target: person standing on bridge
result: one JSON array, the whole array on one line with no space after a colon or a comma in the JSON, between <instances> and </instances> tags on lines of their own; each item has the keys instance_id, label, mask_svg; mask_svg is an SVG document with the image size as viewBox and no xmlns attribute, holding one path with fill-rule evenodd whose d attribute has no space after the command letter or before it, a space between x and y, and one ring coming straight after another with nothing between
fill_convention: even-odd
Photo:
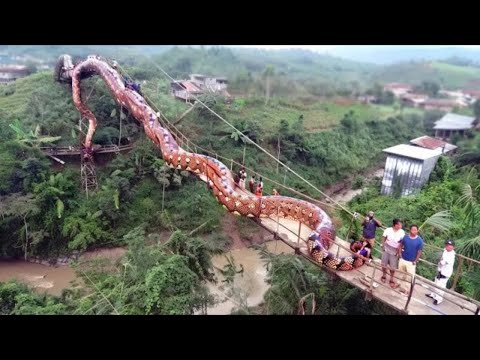
<instances>
[{"instance_id":1,"label":"person standing on bridge","mask_svg":"<svg viewBox=\"0 0 480 360\"><path fill-rule=\"evenodd\" d=\"M442 288L446 288L448 280L453 273L453 269L455 260L455 252L454 250L455 244L453 240L446 240L445 243L445 247L441 257L438 263L438 273L435 279L435 284ZM434 299L434 305L439 305L443 300L444 291L438 290L437 293L426 294L426 296Z\"/></svg>"},{"instance_id":2,"label":"person standing on bridge","mask_svg":"<svg viewBox=\"0 0 480 360\"><path fill-rule=\"evenodd\" d=\"M258 197L262 197L263 193L263 184L262 177L260 177L259 182L257 184L255 195Z\"/></svg>"},{"instance_id":3,"label":"person standing on bridge","mask_svg":"<svg viewBox=\"0 0 480 360\"><path fill-rule=\"evenodd\" d=\"M400 258L399 263L399 270L407 273L411 275L411 280L415 276L416 270L416 266L421 256L423 248L424 241L418 234L418 225L411 225L409 234L404 236L398 249L398 253ZM406 281L407 275L402 273L402 280L407 283L405 289L402 285L399 290L404 294L408 295L410 290L411 282Z\"/></svg>"},{"instance_id":4,"label":"person standing on bridge","mask_svg":"<svg viewBox=\"0 0 480 360\"><path fill-rule=\"evenodd\" d=\"M382 226L381 222L377 220L374 216L374 212L370 211L362 224L363 228L363 236L364 240L368 242L370 244L370 248L372 249L374 248L375 238L377 227L382 227Z\"/></svg>"},{"instance_id":5,"label":"person standing on bridge","mask_svg":"<svg viewBox=\"0 0 480 360\"><path fill-rule=\"evenodd\" d=\"M249 182L249 188L251 193L255 193L255 186L256 184L255 175L252 175Z\"/></svg>"},{"instance_id":6,"label":"person standing on bridge","mask_svg":"<svg viewBox=\"0 0 480 360\"><path fill-rule=\"evenodd\" d=\"M384 284L386 282L387 266L390 268L390 287L393 289L397 288L400 285L394 281L394 275L395 271L398 267L398 250L401 241L405 235L405 233L402 229L402 222L398 219L393 219L393 226L386 229L383 234L382 241L382 248L383 252L381 261L383 274L382 275L381 280Z\"/></svg>"},{"instance_id":7,"label":"person standing on bridge","mask_svg":"<svg viewBox=\"0 0 480 360\"><path fill-rule=\"evenodd\" d=\"M247 176L247 174L244 167L242 167L238 174L239 180L239 187L244 190L245 190L245 183Z\"/></svg>"}]
</instances>

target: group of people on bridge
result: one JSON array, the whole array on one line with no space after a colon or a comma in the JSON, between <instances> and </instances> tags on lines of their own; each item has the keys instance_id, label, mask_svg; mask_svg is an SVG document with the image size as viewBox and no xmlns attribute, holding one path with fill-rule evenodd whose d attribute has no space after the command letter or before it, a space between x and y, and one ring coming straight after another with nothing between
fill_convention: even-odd
<instances>
[{"instance_id":1,"label":"group of people on bridge","mask_svg":"<svg viewBox=\"0 0 480 360\"><path fill-rule=\"evenodd\" d=\"M263 183L263 179L260 175L258 182L255 175L251 175L249 182L249 188L250 192L258 197L263 196L264 185ZM246 190L246 184L247 174L245 168L246 167L242 167L236 175L234 179L237 186L241 188L242 190ZM272 195L276 196L281 194L275 189L272 190Z\"/></svg>"},{"instance_id":2,"label":"group of people on bridge","mask_svg":"<svg viewBox=\"0 0 480 360\"><path fill-rule=\"evenodd\" d=\"M382 270L381 282L387 283L387 269L390 273L390 279L389 284L392 289L398 288L401 293L408 295L410 291L411 282L406 279L408 274L413 278L416 272L416 266L420 259L424 245L424 241L418 233L420 228L414 224L410 225L408 235L403 229L403 222L399 219L393 219L392 226L385 229L382 236L382 256L381 260ZM363 240L351 242L350 250L366 261L371 261L372 250L375 243L375 236L377 228L383 228L382 223L374 217L374 212L370 211L362 223L363 229ZM438 261L437 272L435 279L435 284L441 288L446 288L448 280L452 274L455 260L455 242L449 239L445 241L445 246L441 256ZM433 299L433 304L438 306L443 300L444 291L438 290L437 293L426 294L426 296ZM402 271L401 283L395 282L394 278L395 270Z\"/></svg>"}]
</instances>

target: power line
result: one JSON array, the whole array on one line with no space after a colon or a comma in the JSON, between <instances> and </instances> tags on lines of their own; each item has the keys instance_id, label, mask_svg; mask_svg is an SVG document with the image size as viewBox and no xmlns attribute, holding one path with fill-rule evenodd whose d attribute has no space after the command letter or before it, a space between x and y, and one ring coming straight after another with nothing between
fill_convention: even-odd
<instances>
[{"instance_id":1,"label":"power line","mask_svg":"<svg viewBox=\"0 0 480 360\"><path fill-rule=\"evenodd\" d=\"M198 97L186 90L186 92L207 109L216 116L237 132L241 136L277 162L304 182L334 203L342 209L354 217L357 216L348 209L333 199L315 186L281 161L271 154L265 149L252 140L233 125L200 100ZM163 73L172 81L176 81L172 77L149 57L148 56L149 61Z\"/></svg>"},{"instance_id":2,"label":"power line","mask_svg":"<svg viewBox=\"0 0 480 360\"><path fill-rule=\"evenodd\" d=\"M206 153L211 155L225 160L234 163L239 166L243 166L252 173L260 176L266 180L276 184L276 185L301 196L311 201L319 204L325 206L331 207L335 209L339 209L336 206L313 198L296 190L292 188L282 184L259 173L252 169L247 167L243 164L241 164L234 160L223 156L204 148L192 141L185 135L163 114L155 103L144 93L142 97L146 98L151 105L160 115L159 119L165 127L169 127L175 129L177 139L178 138L178 134L187 141L187 148L189 148L188 143L189 141L194 147L199 149ZM126 71L118 65L117 65L124 73L128 75Z\"/></svg>"}]
</instances>

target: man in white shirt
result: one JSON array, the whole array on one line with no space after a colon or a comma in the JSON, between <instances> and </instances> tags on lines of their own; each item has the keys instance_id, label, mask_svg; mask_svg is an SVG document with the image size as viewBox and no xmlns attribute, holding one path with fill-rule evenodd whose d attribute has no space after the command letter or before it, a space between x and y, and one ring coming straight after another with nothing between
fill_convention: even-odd
<instances>
[{"instance_id":1,"label":"man in white shirt","mask_svg":"<svg viewBox=\"0 0 480 360\"><path fill-rule=\"evenodd\" d=\"M435 284L442 288L446 288L448 280L452 274L455 260L455 254L454 247L455 245L453 240L445 240L445 248L442 254L442 256L438 264L438 273L435 279ZM434 305L439 305L443 300L443 296L444 292L440 290L436 289L436 293L434 292L425 295L434 299Z\"/></svg>"},{"instance_id":2,"label":"man in white shirt","mask_svg":"<svg viewBox=\"0 0 480 360\"><path fill-rule=\"evenodd\" d=\"M386 229L383 234L382 241L382 248L383 252L381 261L383 274L380 280L385 283L386 281L387 269L387 265L390 269L390 287L393 289L397 288L400 285L394 281L394 275L395 271L398 267L399 256L398 258L399 251L398 250L402 239L404 238L405 234L404 230L402 230L402 222L398 219L394 219L392 227Z\"/></svg>"}]
</instances>

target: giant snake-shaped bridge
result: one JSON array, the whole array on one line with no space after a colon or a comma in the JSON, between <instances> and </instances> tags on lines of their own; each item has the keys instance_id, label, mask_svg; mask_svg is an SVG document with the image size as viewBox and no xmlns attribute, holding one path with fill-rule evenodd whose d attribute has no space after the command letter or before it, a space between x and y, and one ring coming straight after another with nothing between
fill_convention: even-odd
<instances>
[{"instance_id":1,"label":"giant snake-shaped bridge","mask_svg":"<svg viewBox=\"0 0 480 360\"><path fill-rule=\"evenodd\" d=\"M232 173L228 167L216 159L205 155L189 152L180 147L168 129L162 127L156 113L141 95L134 90L126 86L121 75L105 61L94 55L74 66L66 55L59 58L56 75L56 79L67 79L71 76L74 103L82 116L88 120L89 125L84 144L86 157L90 156L93 146L92 139L97 125L97 121L95 116L82 99L81 82L82 78L96 74L102 78L116 101L131 112L134 118L142 124L147 135L159 149L166 164L173 168L191 172L206 182L216 198L228 211L237 215L256 218L276 216L300 222L312 230L308 243L311 256L317 261L332 269L339 270L351 270L362 265L364 261L357 255L351 255L339 257L328 251L335 239L335 229L329 216L319 207L306 201L284 196L263 196L259 197L245 193L236 187Z\"/></svg>"},{"instance_id":2,"label":"giant snake-shaped bridge","mask_svg":"<svg viewBox=\"0 0 480 360\"><path fill-rule=\"evenodd\" d=\"M216 198L225 209L234 214L257 219L261 225L271 230L276 226L278 234L278 219L282 219L298 228L303 226L302 233L306 233L304 253L310 260L331 270L339 270L346 273L364 266L363 257L343 251L331 252L332 245L339 246L334 226L331 219L323 209L309 202L287 196L255 196L237 187L230 169L223 163L209 156L187 151L179 145L168 129L162 127L158 115L138 92L126 86L124 80L117 70L106 61L96 56L90 56L74 66L69 55L61 55L57 63L54 76L57 81L72 82L73 102L82 116L88 120L89 125L84 144L84 153L85 161L93 161L92 140L97 124L96 117L82 99L81 80L96 74L102 78L116 101L124 108L129 110L135 119L142 124L147 135L159 149L165 162L172 168L189 171L207 183ZM272 219L277 219L276 225L271 226ZM398 309L403 306L393 306ZM298 236L300 240L300 228Z\"/></svg>"}]
</instances>

